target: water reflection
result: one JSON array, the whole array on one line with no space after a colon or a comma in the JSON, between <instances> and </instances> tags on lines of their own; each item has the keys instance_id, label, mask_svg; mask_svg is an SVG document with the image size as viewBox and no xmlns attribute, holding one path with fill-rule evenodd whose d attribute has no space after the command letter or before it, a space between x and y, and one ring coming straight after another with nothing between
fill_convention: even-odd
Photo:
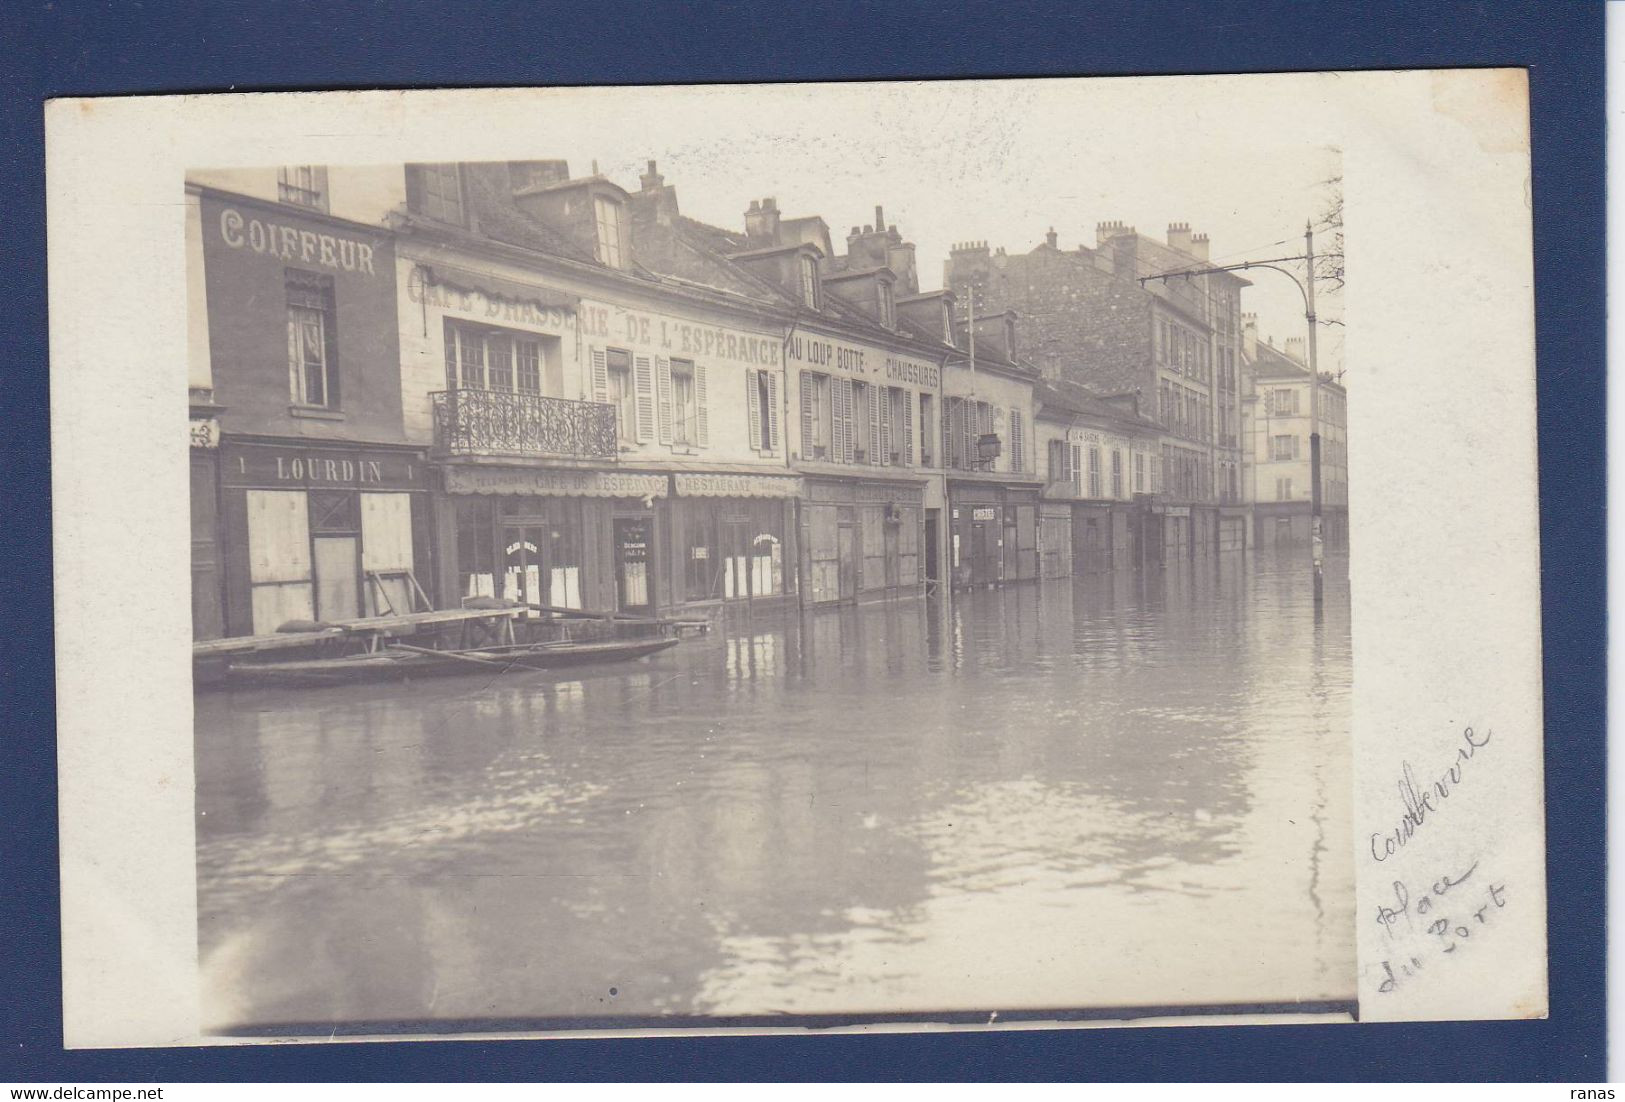
<instances>
[{"instance_id":1,"label":"water reflection","mask_svg":"<svg viewBox=\"0 0 1625 1102\"><path fill-rule=\"evenodd\" d=\"M197 714L200 940L208 1014L216 1025L692 1014L755 1014L1267 1002L1348 998L1354 987L1347 743L1350 672L1346 572L1331 564L1323 623L1316 625L1302 562L1229 556L1185 570L1100 576L828 612L733 618L723 629L632 667L405 685L199 697Z\"/></svg>"}]
</instances>

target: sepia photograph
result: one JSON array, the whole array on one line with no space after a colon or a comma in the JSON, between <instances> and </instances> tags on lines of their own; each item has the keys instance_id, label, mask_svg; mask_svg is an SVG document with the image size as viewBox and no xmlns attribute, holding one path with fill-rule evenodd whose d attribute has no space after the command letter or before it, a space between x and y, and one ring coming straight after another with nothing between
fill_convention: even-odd
<instances>
[{"instance_id":1,"label":"sepia photograph","mask_svg":"<svg viewBox=\"0 0 1625 1102\"><path fill-rule=\"evenodd\" d=\"M1395 374L1399 313L1357 308L1402 210L1350 188L1348 246L1372 265L1345 264L1345 177L1379 178L1352 88L1293 76L899 83L428 93L373 107L389 143L346 141L345 95L274 96L315 144L229 137L169 173L172 356L143 383L144 401L187 416L184 504L164 562L189 542L178 678L163 682L191 807L163 848L196 954L173 978L196 1001L196 1043L618 1031L1230 1020L1350 1022L1369 1017L1544 1014L1544 932L1539 825L1538 547L1532 528L1489 559L1398 562L1392 552L1430 509L1471 509L1493 456L1443 462L1479 430L1443 425L1434 468L1472 491L1393 502L1398 444L1427 403L1413 378ZM1503 208L1527 174L1526 94L1517 79L1461 80L1385 75L1509 170L1461 192L1463 209ZM1460 602L1429 570L1482 592L1504 576L1521 582L1462 616L1535 616L1532 645L1474 673L1497 692L1467 695L1429 673L1449 664L1416 614ZM1512 219L1492 279L1526 280L1529 230ZM1495 401L1533 386L1533 359L1511 339ZM1520 946L1484 991L1455 968L1492 970L1496 921ZM1534 514L1533 483L1504 482L1511 535ZM1473 832L1495 819L1534 824L1515 844Z\"/></svg>"}]
</instances>

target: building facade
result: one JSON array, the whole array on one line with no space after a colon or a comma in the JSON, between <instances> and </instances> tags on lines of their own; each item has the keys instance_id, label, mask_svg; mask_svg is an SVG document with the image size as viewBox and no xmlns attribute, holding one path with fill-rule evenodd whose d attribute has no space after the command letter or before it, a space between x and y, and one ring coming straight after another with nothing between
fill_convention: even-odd
<instances>
[{"instance_id":1,"label":"building facade","mask_svg":"<svg viewBox=\"0 0 1625 1102\"><path fill-rule=\"evenodd\" d=\"M1026 354L1050 378L1081 383L1102 396L1138 395L1143 412L1162 429L1156 457L1156 500L1149 506L1161 520L1160 559L1170 561L1245 545L1245 512L1241 492L1239 359L1240 355L1240 291L1248 282L1231 273L1214 273L1140 284L1139 277L1201 267L1208 254L1208 239L1181 222L1170 226L1166 243L1155 241L1116 221L1097 226L1095 247L1060 250L1053 230L1042 244L1023 256L990 251L984 241L955 246L946 265L945 284L981 311L1016 310L1024 319Z\"/></svg>"},{"instance_id":2,"label":"building facade","mask_svg":"<svg viewBox=\"0 0 1625 1102\"><path fill-rule=\"evenodd\" d=\"M1308 546L1311 537L1312 481L1310 445L1310 373L1304 361L1303 338L1290 339L1279 349L1257 337L1255 316L1244 317L1244 367L1243 430L1247 456L1245 490L1253 511L1255 544L1261 548ZM1347 392L1333 376L1323 373L1318 390L1318 430L1321 437L1322 534L1327 550L1348 549Z\"/></svg>"}]
</instances>

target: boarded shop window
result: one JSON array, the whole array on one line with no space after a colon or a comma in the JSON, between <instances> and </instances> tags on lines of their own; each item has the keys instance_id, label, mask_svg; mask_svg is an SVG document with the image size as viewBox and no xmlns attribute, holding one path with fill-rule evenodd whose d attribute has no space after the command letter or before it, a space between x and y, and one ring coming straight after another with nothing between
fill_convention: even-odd
<instances>
[{"instance_id":1,"label":"boarded shop window","mask_svg":"<svg viewBox=\"0 0 1625 1102\"><path fill-rule=\"evenodd\" d=\"M457 536L457 563L460 597L494 597L494 569L493 500L487 497L459 497L454 499Z\"/></svg>"},{"instance_id":2,"label":"boarded shop window","mask_svg":"<svg viewBox=\"0 0 1625 1102\"><path fill-rule=\"evenodd\" d=\"M256 634L272 633L289 620L314 618L310 536L305 492L248 490L246 496L250 575L250 595L253 630Z\"/></svg>"},{"instance_id":3,"label":"boarded shop window","mask_svg":"<svg viewBox=\"0 0 1625 1102\"><path fill-rule=\"evenodd\" d=\"M406 177L408 209L414 212L442 222L458 225L465 224L460 174L457 164L408 164Z\"/></svg>"},{"instance_id":4,"label":"boarded shop window","mask_svg":"<svg viewBox=\"0 0 1625 1102\"><path fill-rule=\"evenodd\" d=\"M413 611L413 598L409 582L401 575L414 569L411 515L411 495L406 493L362 493L360 499L363 573L367 575L365 589L367 615ZM371 578L373 572L382 576Z\"/></svg>"},{"instance_id":5,"label":"boarded shop window","mask_svg":"<svg viewBox=\"0 0 1625 1102\"><path fill-rule=\"evenodd\" d=\"M335 346L333 287L331 278L294 269L286 269L286 284L288 344L291 400L296 404L337 409L339 396L334 350Z\"/></svg>"},{"instance_id":6,"label":"boarded shop window","mask_svg":"<svg viewBox=\"0 0 1625 1102\"><path fill-rule=\"evenodd\" d=\"M282 202L326 212L328 208L327 173L325 166L309 165L281 166L278 171L278 199Z\"/></svg>"}]
</instances>

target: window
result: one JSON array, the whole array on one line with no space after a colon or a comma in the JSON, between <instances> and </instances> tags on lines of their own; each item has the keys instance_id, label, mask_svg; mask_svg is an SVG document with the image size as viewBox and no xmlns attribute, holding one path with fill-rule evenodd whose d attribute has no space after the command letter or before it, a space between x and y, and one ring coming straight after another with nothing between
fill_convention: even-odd
<instances>
[{"instance_id":1,"label":"window","mask_svg":"<svg viewBox=\"0 0 1625 1102\"><path fill-rule=\"evenodd\" d=\"M751 446L762 452L776 451L778 434L777 375L766 370L752 369L747 371L747 397Z\"/></svg>"},{"instance_id":2,"label":"window","mask_svg":"<svg viewBox=\"0 0 1625 1102\"><path fill-rule=\"evenodd\" d=\"M328 207L326 166L298 165L280 167L278 173L278 199L282 202L326 212Z\"/></svg>"},{"instance_id":3,"label":"window","mask_svg":"<svg viewBox=\"0 0 1625 1102\"><path fill-rule=\"evenodd\" d=\"M1113 449L1111 455L1112 498L1119 498L1123 497L1123 473L1122 454L1119 449Z\"/></svg>"},{"instance_id":4,"label":"window","mask_svg":"<svg viewBox=\"0 0 1625 1102\"><path fill-rule=\"evenodd\" d=\"M1146 492L1144 454L1136 451L1133 456L1133 492L1142 493Z\"/></svg>"},{"instance_id":5,"label":"window","mask_svg":"<svg viewBox=\"0 0 1625 1102\"><path fill-rule=\"evenodd\" d=\"M1072 479L1068 464L1069 454L1069 448L1064 440L1052 439L1048 444L1048 481L1053 482L1068 482Z\"/></svg>"},{"instance_id":6,"label":"window","mask_svg":"<svg viewBox=\"0 0 1625 1102\"><path fill-rule=\"evenodd\" d=\"M1103 497L1101 462L1101 451L1099 447L1091 445L1088 450L1088 497L1097 499Z\"/></svg>"},{"instance_id":7,"label":"window","mask_svg":"<svg viewBox=\"0 0 1625 1102\"><path fill-rule=\"evenodd\" d=\"M884 391L886 398L881 414L889 424L889 453L882 460L893 465L913 466L914 461L914 441L911 392L906 389L893 387Z\"/></svg>"},{"instance_id":8,"label":"window","mask_svg":"<svg viewBox=\"0 0 1625 1102\"><path fill-rule=\"evenodd\" d=\"M1293 487L1291 478L1278 478L1276 481L1276 500L1283 501L1291 500L1293 496Z\"/></svg>"},{"instance_id":9,"label":"window","mask_svg":"<svg viewBox=\"0 0 1625 1102\"><path fill-rule=\"evenodd\" d=\"M669 362L672 391L672 443L680 445L692 445L698 443L697 425L698 421L698 408L694 364L690 361L674 359Z\"/></svg>"},{"instance_id":10,"label":"window","mask_svg":"<svg viewBox=\"0 0 1625 1102\"><path fill-rule=\"evenodd\" d=\"M1272 412L1277 415L1289 415L1298 413L1298 395L1295 389L1278 388L1273 391Z\"/></svg>"},{"instance_id":11,"label":"window","mask_svg":"<svg viewBox=\"0 0 1625 1102\"><path fill-rule=\"evenodd\" d=\"M411 211L439 221L462 226L465 221L459 169L456 164L418 164L407 166L407 192L408 206Z\"/></svg>"},{"instance_id":12,"label":"window","mask_svg":"<svg viewBox=\"0 0 1625 1102\"><path fill-rule=\"evenodd\" d=\"M609 400L617 412L618 437L622 443L633 443L636 436L636 395L632 373L631 355L628 351L610 348L605 351L608 378Z\"/></svg>"},{"instance_id":13,"label":"window","mask_svg":"<svg viewBox=\"0 0 1625 1102\"><path fill-rule=\"evenodd\" d=\"M949 304L945 298L942 305L943 333L943 342L950 345L954 344L954 336L952 312Z\"/></svg>"},{"instance_id":14,"label":"window","mask_svg":"<svg viewBox=\"0 0 1625 1102\"><path fill-rule=\"evenodd\" d=\"M819 277L816 257L803 253L800 258L800 278L803 303L810 309L819 310Z\"/></svg>"},{"instance_id":15,"label":"window","mask_svg":"<svg viewBox=\"0 0 1625 1102\"><path fill-rule=\"evenodd\" d=\"M291 401L297 405L337 409L339 400L334 351L335 345L333 321L334 311L332 281L330 277L288 269L286 275L287 320Z\"/></svg>"},{"instance_id":16,"label":"window","mask_svg":"<svg viewBox=\"0 0 1625 1102\"><path fill-rule=\"evenodd\" d=\"M1293 460L1299 458L1298 437L1294 435L1275 435L1272 441L1272 460Z\"/></svg>"},{"instance_id":17,"label":"window","mask_svg":"<svg viewBox=\"0 0 1625 1102\"><path fill-rule=\"evenodd\" d=\"M1021 411L1012 409L1009 416L1010 441L1009 456L1009 470L1014 473L1021 473L1024 469L1025 431L1024 420Z\"/></svg>"},{"instance_id":18,"label":"window","mask_svg":"<svg viewBox=\"0 0 1625 1102\"><path fill-rule=\"evenodd\" d=\"M872 439L873 431L878 427L873 424L869 415L871 398L869 384L855 382L851 384L852 396L852 408L855 412L852 436L854 443L854 462L869 463L874 453L872 449L877 442Z\"/></svg>"},{"instance_id":19,"label":"window","mask_svg":"<svg viewBox=\"0 0 1625 1102\"><path fill-rule=\"evenodd\" d=\"M541 352L539 339L507 331L454 322L448 319L445 323L445 359L448 387L454 389L485 389L536 394L541 392Z\"/></svg>"},{"instance_id":20,"label":"window","mask_svg":"<svg viewBox=\"0 0 1625 1102\"><path fill-rule=\"evenodd\" d=\"M919 422L921 427L920 448L920 459L922 466L934 466L933 437L932 428L935 424L934 415L934 397L926 393L920 393L920 415Z\"/></svg>"},{"instance_id":21,"label":"window","mask_svg":"<svg viewBox=\"0 0 1625 1102\"><path fill-rule=\"evenodd\" d=\"M614 268L622 268L621 227L621 208L619 202L604 196L595 196L594 203L597 257L601 263Z\"/></svg>"},{"instance_id":22,"label":"window","mask_svg":"<svg viewBox=\"0 0 1625 1102\"><path fill-rule=\"evenodd\" d=\"M800 375L801 397L801 446L804 459L836 459L832 452L831 381L829 376L803 370Z\"/></svg>"},{"instance_id":23,"label":"window","mask_svg":"<svg viewBox=\"0 0 1625 1102\"><path fill-rule=\"evenodd\" d=\"M889 328L895 326L895 311L892 285L887 281L882 279L877 281L878 293L879 317L881 324Z\"/></svg>"}]
</instances>

